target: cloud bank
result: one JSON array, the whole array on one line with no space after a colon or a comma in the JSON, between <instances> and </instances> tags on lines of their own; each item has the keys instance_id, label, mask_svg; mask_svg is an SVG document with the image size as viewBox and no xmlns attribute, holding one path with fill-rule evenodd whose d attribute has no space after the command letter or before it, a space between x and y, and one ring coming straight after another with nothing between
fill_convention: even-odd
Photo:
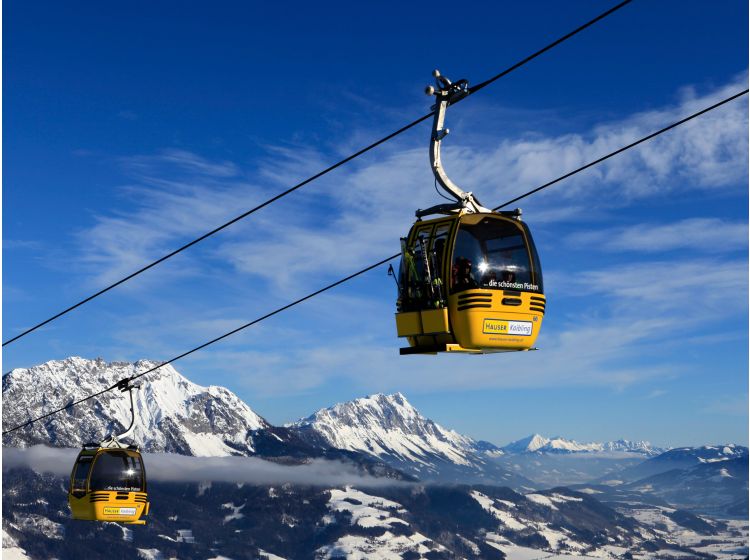
<instances>
[{"instance_id":1,"label":"cloud bank","mask_svg":"<svg viewBox=\"0 0 750 560\"><path fill-rule=\"evenodd\" d=\"M355 465L334 460L314 459L300 465L285 465L253 457L228 456L224 457L196 457L173 454L149 454L143 453L148 481L175 482L219 482L261 485L286 484L322 486L339 486L348 484L363 486L390 486L408 483L392 479L373 477L358 471ZM18 468L28 468L40 473L49 473L59 476L69 477L79 449L59 448L37 445L29 448L2 448L2 471Z\"/></svg>"}]
</instances>

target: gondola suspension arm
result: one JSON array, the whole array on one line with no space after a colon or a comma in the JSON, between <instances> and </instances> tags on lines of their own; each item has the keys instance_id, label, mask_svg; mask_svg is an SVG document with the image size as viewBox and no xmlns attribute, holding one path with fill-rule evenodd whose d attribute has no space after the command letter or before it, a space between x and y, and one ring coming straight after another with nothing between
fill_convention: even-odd
<instances>
[{"instance_id":1,"label":"gondola suspension arm","mask_svg":"<svg viewBox=\"0 0 750 560\"><path fill-rule=\"evenodd\" d=\"M430 147L430 160L433 173L437 182L456 202L449 204L440 204L424 210L416 210L416 216L420 218L426 215L439 213L448 214L462 211L469 213L491 212L476 199L471 192L466 192L456 185L447 175L442 165L441 158L441 141L449 133L449 129L444 127L445 115L448 106L469 95L468 81L463 79L453 83L436 69L433 73L437 87L427 86L424 92L428 95L434 95L436 98Z\"/></svg>"},{"instance_id":2,"label":"gondola suspension arm","mask_svg":"<svg viewBox=\"0 0 750 560\"><path fill-rule=\"evenodd\" d=\"M123 445L119 440L130 436L134 430L135 424L135 415L133 391L138 389L141 387L132 384L130 377L117 382L116 388L123 392L129 392L131 420L129 425L124 432L117 434L113 434L100 443L100 447L107 448L119 448L128 447L127 445Z\"/></svg>"}]
</instances>

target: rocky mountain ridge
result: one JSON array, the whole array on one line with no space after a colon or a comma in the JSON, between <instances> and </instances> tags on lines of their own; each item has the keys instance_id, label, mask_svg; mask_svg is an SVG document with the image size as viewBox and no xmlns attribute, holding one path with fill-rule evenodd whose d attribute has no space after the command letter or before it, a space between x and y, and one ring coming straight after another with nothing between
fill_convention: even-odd
<instances>
[{"instance_id":1,"label":"rocky mountain ridge","mask_svg":"<svg viewBox=\"0 0 750 560\"><path fill-rule=\"evenodd\" d=\"M421 415L400 392L391 395L377 394L334 405L320 410L308 417L289 425L305 440L370 456L423 480L451 482L479 482L501 484L519 488L534 488L533 482L518 473L514 473L492 460L492 453L499 450L491 443L478 441L448 429Z\"/></svg>"},{"instance_id":2,"label":"rocky mountain ridge","mask_svg":"<svg viewBox=\"0 0 750 560\"><path fill-rule=\"evenodd\" d=\"M235 454L252 454L255 450L253 432L270 428L270 424L228 389L217 386L203 387L188 380L169 364L144 378L134 396L136 420L132 440L147 452L170 452L200 456L217 456ZM101 359L92 360L71 356L63 360L54 360L34 367L14 369L3 376L3 429L18 425L51 409L56 408L113 385L119 380L154 367L159 363L146 360L135 362L106 362ZM4 437L3 446L25 447L39 443L70 447L78 447L85 443L99 441L109 434L122 432L130 422L129 396L118 391L111 391L100 396L90 402L70 409Z\"/></svg>"}]
</instances>

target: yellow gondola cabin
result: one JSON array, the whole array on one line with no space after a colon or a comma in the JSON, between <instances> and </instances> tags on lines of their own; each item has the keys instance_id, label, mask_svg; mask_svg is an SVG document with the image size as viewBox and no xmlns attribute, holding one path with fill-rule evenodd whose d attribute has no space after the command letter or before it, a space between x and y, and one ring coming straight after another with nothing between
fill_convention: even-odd
<instances>
[{"instance_id":1,"label":"yellow gondola cabin","mask_svg":"<svg viewBox=\"0 0 750 560\"><path fill-rule=\"evenodd\" d=\"M127 448L103 448L98 446L91 448L85 447L79 454L71 475L68 499L73 518L83 520L110 521L135 524L145 524L140 516L148 514L149 507L144 468L141 454L131 446Z\"/></svg>"},{"instance_id":2,"label":"yellow gondola cabin","mask_svg":"<svg viewBox=\"0 0 750 560\"><path fill-rule=\"evenodd\" d=\"M398 336L408 339L409 346L400 350L401 354L433 354L443 352L483 353L531 350L539 334L546 307L540 260L528 227L520 219L521 211L497 212L484 207L471 192L466 192L453 183L443 169L440 156L441 141L449 132L444 123L446 108L471 93L466 79L453 83L436 70L437 88L428 85L426 93L436 98L430 148L430 159L435 181L450 197L451 202L416 211L417 219L407 237L401 239L402 259L397 279L398 289L396 323ZM438 214L437 218L421 219Z\"/></svg>"},{"instance_id":3,"label":"yellow gondola cabin","mask_svg":"<svg viewBox=\"0 0 750 560\"><path fill-rule=\"evenodd\" d=\"M471 213L416 222L407 238L402 241L402 261L398 276L399 292L396 317L398 336L407 338L410 347L401 349L401 354L448 352L490 352L527 350L533 347L541 328L545 307L541 266L531 235L525 224L513 216L494 213Z\"/></svg>"}]
</instances>

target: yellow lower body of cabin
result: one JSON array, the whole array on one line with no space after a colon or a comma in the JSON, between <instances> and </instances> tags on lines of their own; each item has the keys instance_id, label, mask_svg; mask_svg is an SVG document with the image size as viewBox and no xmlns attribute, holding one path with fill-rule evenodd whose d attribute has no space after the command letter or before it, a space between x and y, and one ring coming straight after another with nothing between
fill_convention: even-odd
<instances>
[{"instance_id":1,"label":"yellow lower body of cabin","mask_svg":"<svg viewBox=\"0 0 750 560\"><path fill-rule=\"evenodd\" d=\"M442 352L486 353L531 350L541 329L546 301L543 295L525 292L508 295L501 291L469 290L449 297L447 308L412 311L396 313L397 336L407 338L410 346L400 350L400 354L434 354Z\"/></svg>"},{"instance_id":2,"label":"yellow lower body of cabin","mask_svg":"<svg viewBox=\"0 0 750 560\"><path fill-rule=\"evenodd\" d=\"M139 519L143 515L147 515L150 510L146 492L98 491L93 491L78 497L72 494L67 495L73 519L99 521L107 521L143 525L146 521Z\"/></svg>"}]
</instances>

